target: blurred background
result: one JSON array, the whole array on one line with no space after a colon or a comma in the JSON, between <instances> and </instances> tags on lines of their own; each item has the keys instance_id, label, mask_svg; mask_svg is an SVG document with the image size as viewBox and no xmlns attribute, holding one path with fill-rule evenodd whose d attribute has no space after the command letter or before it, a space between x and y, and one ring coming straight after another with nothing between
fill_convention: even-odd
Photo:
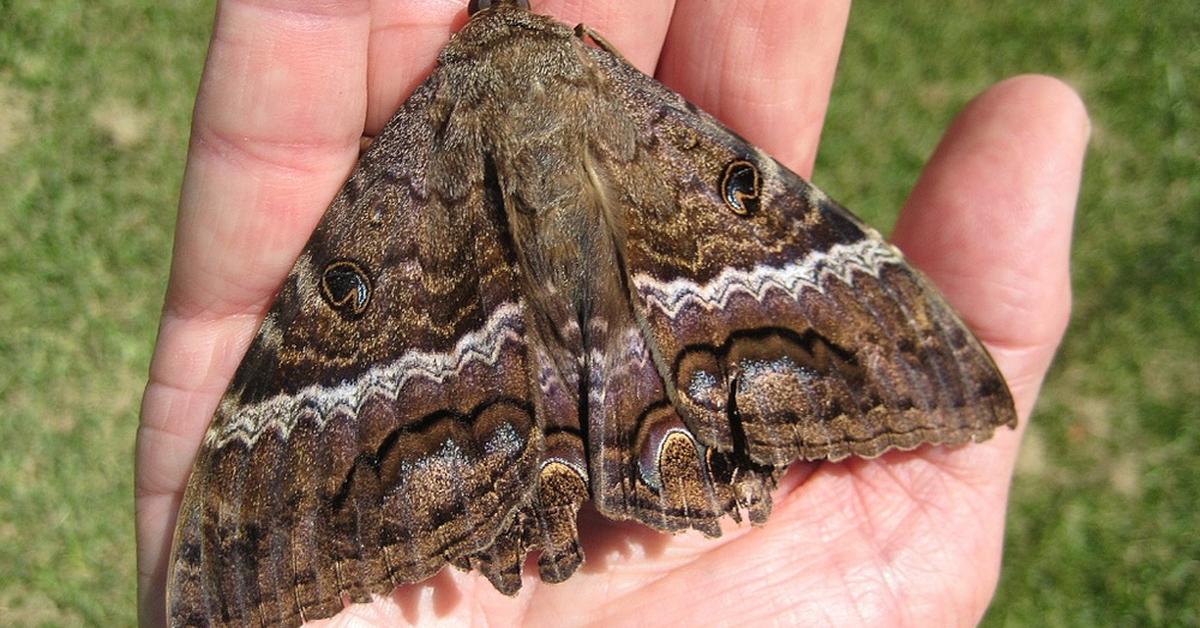
<instances>
[{"instance_id":1,"label":"blurred background","mask_svg":"<svg viewBox=\"0 0 1200 628\"><path fill-rule=\"evenodd\" d=\"M1200 619L1200 190L1200 12L1194 2L963 0L948 4L910 1L859 3L852 14L815 178L820 186L886 232L945 126L972 96L1006 76L1033 71L1061 76L1084 95L1094 127L1077 222L1074 261L1075 308L1071 328L1043 392L1017 471L1000 589L985 625L1198 625ZM189 118L211 26L213 2L143 0L63 1L0 0L0 625L130 625L136 621L131 458L139 405L169 265L175 208L188 138Z\"/></svg>"}]
</instances>

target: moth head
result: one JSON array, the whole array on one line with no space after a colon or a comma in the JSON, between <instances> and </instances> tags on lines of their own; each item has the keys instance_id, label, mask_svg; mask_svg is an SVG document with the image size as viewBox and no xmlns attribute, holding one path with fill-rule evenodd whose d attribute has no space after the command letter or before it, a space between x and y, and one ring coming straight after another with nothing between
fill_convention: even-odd
<instances>
[{"instance_id":1,"label":"moth head","mask_svg":"<svg viewBox=\"0 0 1200 628\"><path fill-rule=\"evenodd\" d=\"M495 8L503 5L507 5L522 9L529 10L529 4L528 0L470 0L467 11L469 16L473 16L478 12Z\"/></svg>"},{"instance_id":2,"label":"moth head","mask_svg":"<svg viewBox=\"0 0 1200 628\"><path fill-rule=\"evenodd\" d=\"M356 318L364 313L370 301L372 291L370 278L359 264L350 260L336 260L327 264L322 273L320 288L321 295L331 308L349 318Z\"/></svg>"},{"instance_id":3,"label":"moth head","mask_svg":"<svg viewBox=\"0 0 1200 628\"><path fill-rule=\"evenodd\" d=\"M727 206L736 214L742 216L748 216L754 213L759 209L762 184L762 177L756 165L749 161L738 158L727 165L721 179L720 192Z\"/></svg>"}]
</instances>

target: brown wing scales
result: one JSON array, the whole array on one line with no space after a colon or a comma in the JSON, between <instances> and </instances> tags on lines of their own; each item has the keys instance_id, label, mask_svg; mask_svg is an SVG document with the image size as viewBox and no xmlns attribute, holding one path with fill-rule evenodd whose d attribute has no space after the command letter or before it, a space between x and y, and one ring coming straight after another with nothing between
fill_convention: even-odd
<instances>
[{"instance_id":1,"label":"brown wing scales","mask_svg":"<svg viewBox=\"0 0 1200 628\"><path fill-rule=\"evenodd\" d=\"M721 517L765 522L776 477L793 461L869 456L928 443L958 444L989 437L997 426L1016 424L1011 396L987 353L933 288L893 247L818 190L616 55L607 44L591 46L565 26L504 1L482 10L447 45L432 76L408 100L366 153L298 259L213 418L181 505L167 590L174 625L295 625L428 577L448 563L483 573L500 592L516 594L526 554L539 549L542 580L565 581L583 561L576 512L589 497L601 513L670 532L692 528L717 537Z\"/></svg>"}]
</instances>

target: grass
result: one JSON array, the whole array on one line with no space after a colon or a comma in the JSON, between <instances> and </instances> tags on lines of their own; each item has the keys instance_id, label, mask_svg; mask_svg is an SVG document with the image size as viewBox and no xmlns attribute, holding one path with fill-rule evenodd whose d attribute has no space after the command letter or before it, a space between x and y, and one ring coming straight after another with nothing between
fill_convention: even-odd
<instances>
[{"instance_id":1,"label":"grass","mask_svg":"<svg viewBox=\"0 0 1200 628\"><path fill-rule=\"evenodd\" d=\"M1200 536L1195 508L1200 501L1200 93L1200 15L1189 2L1143 3L974 1L939 6L929 3L864 3L854 8L817 173L819 183L876 224L888 226L945 125L971 96L1006 75L1038 71L1063 76L1083 93L1095 124L1074 250L1075 311L1071 330L1044 390L1020 463L1011 507L1004 574L986 625L1194 625L1200 622ZM166 3L136 0L36 2L0 0L0 255L0 625L129 625L135 621L131 459L137 409L161 303L190 113L211 22L212 3Z\"/></svg>"},{"instance_id":2,"label":"grass","mask_svg":"<svg viewBox=\"0 0 1200 628\"><path fill-rule=\"evenodd\" d=\"M132 625L135 575L132 517L132 449L138 405L151 349L169 261L174 213L186 147L189 118L211 20L212 6L183 10L189 3L117 2L0 2L0 172L0 365L0 576L0 625Z\"/></svg>"}]
</instances>

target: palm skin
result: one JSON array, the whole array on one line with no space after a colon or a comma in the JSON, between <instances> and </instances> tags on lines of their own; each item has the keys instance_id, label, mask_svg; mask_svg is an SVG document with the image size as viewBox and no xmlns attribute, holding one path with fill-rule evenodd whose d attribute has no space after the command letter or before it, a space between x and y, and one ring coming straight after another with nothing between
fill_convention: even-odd
<instances>
[{"instance_id":1,"label":"palm skin","mask_svg":"<svg viewBox=\"0 0 1200 628\"><path fill-rule=\"evenodd\" d=\"M580 517L588 563L567 583L546 586L530 568L518 598L500 596L482 577L447 569L426 583L402 587L386 600L349 608L330 624L482 623L502 625L624 624L969 625L979 621L993 593L999 570L1007 492L1021 434L1071 308L1068 263L1071 225L1088 128L1087 114L1075 93L1054 79L1030 76L1007 80L982 94L955 120L909 198L892 239L932 278L988 347L1010 383L1023 426L979 445L888 453L876 460L794 465L775 494L775 511L766 527L726 524L724 537L711 541L694 532L670 537L635 524L610 522L587 510ZM312 2L229 0L221 2L199 95L181 199L172 272L138 432L136 486L140 615L146 625L163 625L166 570L176 510L202 433L275 292L324 209L354 165L362 136L373 136L430 68L437 50L465 19L463 0ZM805 0L581 2L535 0L535 10L594 27L629 58L806 177L811 171L848 12L848 2Z\"/></svg>"}]
</instances>

